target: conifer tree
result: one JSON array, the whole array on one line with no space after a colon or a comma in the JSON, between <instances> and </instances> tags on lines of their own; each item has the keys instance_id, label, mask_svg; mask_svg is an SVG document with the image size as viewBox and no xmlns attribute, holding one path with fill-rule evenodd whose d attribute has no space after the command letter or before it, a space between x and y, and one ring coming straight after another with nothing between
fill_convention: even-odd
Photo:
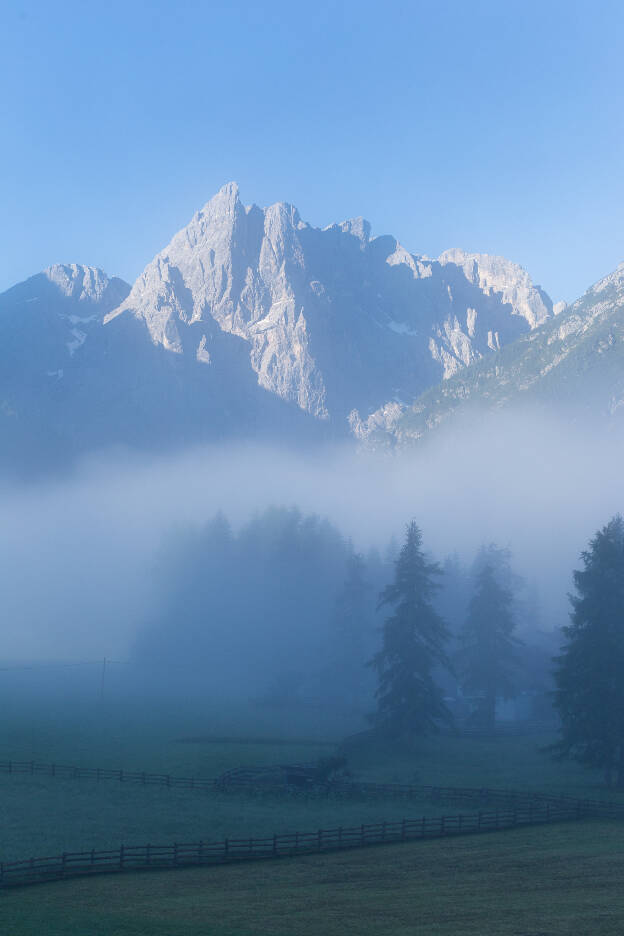
<instances>
[{"instance_id":1,"label":"conifer tree","mask_svg":"<svg viewBox=\"0 0 624 936\"><path fill-rule=\"evenodd\" d=\"M563 629L565 640L561 655L556 658L555 683L555 704L561 719L561 738L555 749L559 754L570 756L589 765L605 769L606 782L624 786L624 520L618 514L590 540L589 549L581 553L584 569L573 572L576 594L569 596L572 606L571 623Z\"/></svg>"},{"instance_id":2,"label":"conifer tree","mask_svg":"<svg viewBox=\"0 0 624 936\"><path fill-rule=\"evenodd\" d=\"M460 635L461 648L458 654L459 670L464 690L480 693L482 698L476 713L476 720L484 727L494 729L496 714L496 699L498 695L509 696L513 689L513 673L516 663L516 647L519 643L513 636L515 623L512 611L513 595L510 589L499 583L494 565L487 563L476 572L475 592L469 603L467 617Z\"/></svg>"},{"instance_id":3,"label":"conifer tree","mask_svg":"<svg viewBox=\"0 0 624 936\"><path fill-rule=\"evenodd\" d=\"M444 648L449 635L446 625L433 607L432 600L439 586L435 580L441 573L439 565L426 559L422 549L422 534L413 520L407 527L405 542L395 563L394 580L380 594L379 607L390 606L393 610L384 623L382 647L370 662L378 673L378 688L376 693L378 708L372 719L375 724L392 736L409 737L436 729L440 722L452 722L451 714L444 702L442 692L433 679L433 670L436 664L450 666Z\"/></svg>"}]
</instances>

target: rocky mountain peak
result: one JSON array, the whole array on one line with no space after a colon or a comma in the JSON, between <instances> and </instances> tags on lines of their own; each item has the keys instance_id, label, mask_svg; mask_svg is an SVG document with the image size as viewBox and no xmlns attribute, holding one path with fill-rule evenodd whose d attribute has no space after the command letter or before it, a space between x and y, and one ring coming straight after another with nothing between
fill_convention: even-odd
<instances>
[{"instance_id":1,"label":"rocky mountain peak","mask_svg":"<svg viewBox=\"0 0 624 936\"><path fill-rule=\"evenodd\" d=\"M96 304L107 302L109 309L123 299L128 287L123 281L116 278L109 278L100 268L73 263L68 264L55 264L44 270L42 274L62 295L75 301Z\"/></svg>"},{"instance_id":2,"label":"rocky mountain peak","mask_svg":"<svg viewBox=\"0 0 624 936\"><path fill-rule=\"evenodd\" d=\"M614 271L598 281L590 288L589 293L598 294L614 290L620 293L624 288L624 260L617 267Z\"/></svg>"},{"instance_id":3,"label":"rocky mountain peak","mask_svg":"<svg viewBox=\"0 0 624 936\"><path fill-rule=\"evenodd\" d=\"M359 215L357 218L345 220L338 225L341 230L358 238L363 244L367 244L370 240L371 230L371 223Z\"/></svg>"},{"instance_id":4,"label":"rocky mountain peak","mask_svg":"<svg viewBox=\"0 0 624 936\"><path fill-rule=\"evenodd\" d=\"M233 213L241 202L240 197L239 184L233 181L225 184L218 191L204 206L200 213L209 216L217 216L221 213Z\"/></svg>"},{"instance_id":5,"label":"rocky mountain peak","mask_svg":"<svg viewBox=\"0 0 624 936\"><path fill-rule=\"evenodd\" d=\"M424 389L534 327L552 314L552 304L522 268L502 258L454 250L433 261L411 254L389 235L371 239L371 225L361 216L319 230L302 221L294 205L280 201L268 207L242 206L238 186L232 182L222 187L141 273L127 298L105 318L106 323L125 313L144 323L153 343L179 355L187 354L210 367L215 359L210 346L218 331L241 338L247 345L250 365L260 386L322 420L332 416L345 424L353 410L371 413L390 398L409 400Z\"/></svg>"},{"instance_id":6,"label":"rocky mountain peak","mask_svg":"<svg viewBox=\"0 0 624 936\"><path fill-rule=\"evenodd\" d=\"M132 287L96 268L79 264L56 264L0 295L0 427L7 452L21 450L27 460L38 445L85 450L89 445L134 444L139 435L147 445L167 446L173 439L190 443L252 433L301 431L304 438L351 436L376 445L409 443L459 411L467 400L498 407L519 396L552 399L575 393L574 403L598 401L604 413L624 413L621 351L623 340L624 262L570 306L553 303L522 267L498 256L452 249L435 260L409 251L389 234L371 238L371 225L360 216L317 229L301 219L294 205L282 201L264 208L243 204L237 184L229 183L218 191L147 265Z\"/></svg>"},{"instance_id":7,"label":"rocky mountain peak","mask_svg":"<svg viewBox=\"0 0 624 936\"><path fill-rule=\"evenodd\" d=\"M501 256L468 252L458 248L453 248L442 253L438 259L440 265L453 264L462 268L467 278L481 289L499 294L504 302L510 304L513 314L522 316L528 323L531 328L535 328L553 315L553 302L539 286L534 285L527 271L519 265L512 262Z\"/></svg>"}]
</instances>

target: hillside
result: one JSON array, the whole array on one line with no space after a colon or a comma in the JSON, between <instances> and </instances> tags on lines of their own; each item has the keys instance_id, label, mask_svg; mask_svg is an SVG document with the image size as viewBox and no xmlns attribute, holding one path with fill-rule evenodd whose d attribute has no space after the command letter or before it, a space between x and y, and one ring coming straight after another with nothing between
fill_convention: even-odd
<instances>
[{"instance_id":1,"label":"hillside","mask_svg":"<svg viewBox=\"0 0 624 936\"><path fill-rule=\"evenodd\" d=\"M443 383L426 391L408 408L389 404L382 408L360 427L359 437L374 445L410 444L444 425L457 425L473 416L480 416L487 412L528 405L573 420L588 418L593 422L613 423L622 416L624 401L624 263L616 270L596 283L579 300L532 332L490 356L475 362Z\"/></svg>"}]
</instances>

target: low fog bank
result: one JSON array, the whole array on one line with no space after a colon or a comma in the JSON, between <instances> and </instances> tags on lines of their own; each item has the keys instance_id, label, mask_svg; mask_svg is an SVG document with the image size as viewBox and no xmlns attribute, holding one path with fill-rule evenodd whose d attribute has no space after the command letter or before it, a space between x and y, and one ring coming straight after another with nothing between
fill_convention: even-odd
<instances>
[{"instance_id":1,"label":"low fog bank","mask_svg":"<svg viewBox=\"0 0 624 936\"><path fill-rule=\"evenodd\" d=\"M572 571L592 534L623 507L622 440L586 426L570 429L530 412L512 418L507 414L487 418L459 432L442 434L421 448L397 455L360 453L335 446L304 455L255 445L193 450L176 457L155 459L109 453L88 460L66 480L34 485L0 484L0 582L3 610L0 658L7 665L25 661L128 659L144 624L157 617L164 542L206 523L218 511L224 512L236 532L256 513L272 505L297 506L303 514L321 514L363 553L375 548L385 555L392 536L401 542L406 522L414 518L422 529L425 548L440 562L454 552L468 566L481 544L493 541L512 550L514 568L537 592L541 606L539 628L549 630L566 622ZM240 568L240 588L245 589L245 567Z\"/></svg>"}]
</instances>

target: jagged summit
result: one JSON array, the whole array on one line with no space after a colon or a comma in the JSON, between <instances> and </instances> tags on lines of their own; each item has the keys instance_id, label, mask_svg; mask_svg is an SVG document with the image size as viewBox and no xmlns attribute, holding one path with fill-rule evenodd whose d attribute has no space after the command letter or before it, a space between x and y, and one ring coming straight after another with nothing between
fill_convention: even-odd
<instances>
[{"instance_id":1,"label":"jagged summit","mask_svg":"<svg viewBox=\"0 0 624 936\"><path fill-rule=\"evenodd\" d=\"M429 434L433 429L490 411L528 404L572 421L587 420L594 426L607 419L612 425L624 416L624 263L588 289L583 296L532 332L493 355L475 362L441 386L430 388L409 407L391 411L382 407L368 420L355 426L360 438L375 442L408 444Z\"/></svg>"},{"instance_id":2,"label":"jagged summit","mask_svg":"<svg viewBox=\"0 0 624 936\"><path fill-rule=\"evenodd\" d=\"M81 302L87 302L98 303L106 300L106 295L110 293L109 304L120 301L121 294L127 291L127 285L117 278L109 278L100 268L74 263L68 264L54 264L44 270L42 275L58 288L61 294Z\"/></svg>"},{"instance_id":3,"label":"jagged summit","mask_svg":"<svg viewBox=\"0 0 624 936\"><path fill-rule=\"evenodd\" d=\"M20 383L29 382L33 392L41 380L47 385L62 378L75 355L82 353L89 338L95 333L100 333L105 314L124 300L131 287L118 277L109 278L100 268L74 263L53 265L0 295L0 387L4 386L7 393L13 394Z\"/></svg>"},{"instance_id":4,"label":"jagged summit","mask_svg":"<svg viewBox=\"0 0 624 936\"><path fill-rule=\"evenodd\" d=\"M621 351L624 316L624 262L570 306L554 303L521 266L498 256L452 248L436 259L410 252L391 234L372 236L370 224L360 216L317 228L302 220L295 206L283 201L264 207L243 204L237 183L227 183L211 198L150 262L131 287L97 268L74 263L55 265L0 295L0 461L46 459L51 450L65 454L111 444L138 445L167 450L177 445L234 437L291 440L354 436L362 440L413 441L464 412L467 406L508 406L516 399L573 400L572 406L612 414L624 412Z\"/></svg>"},{"instance_id":5,"label":"jagged summit","mask_svg":"<svg viewBox=\"0 0 624 936\"><path fill-rule=\"evenodd\" d=\"M391 236L371 237L371 225L361 217L317 229L302 221L295 207L282 201L265 208L243 205L236 182L223 186L142 272L127 298L106 317L106 323L127 314L144 323L152 342L175 354L189 354L208 364L216 328L247 343L250 363L260 386L318 418L344 421L353 409L371 412L387 397L411 399L426 387L535 326L552 314L552 302L533 285L524 270L501 259L455 252L435 261L411 254Z\"/></svg>"},{"instance_id":6,"label":"jagged summit","mask_svg":"<svg viewBox=\"0 0 624 936\"><path fill-rule=\"evenodd\" d=\"M369 221L360 216L356 218L346 220L337 225L340 230L347 234L351 234L359 239L363 245L369 242L371 238L371 225ZM336 225L330 225L326 230L330 229Z\"/></svg>"},{"instance_id":7,"label":"jagged summit","mask_svg":"<svg viewBox=\"0 0 624 936\"><path fill-rule=\"evenodd\" d=\"M438 259L442 265L453 264L462 268L468 279L485 291L489 290L499 293L510 305L514 314L524 317L532 329L541 324L553 315L553 302L539 286L534 285L527 271L519 265L512 262L501 256L469 252L455 247L442 253Z\"/></svg>"},{"instance_id":8,"label":"jagged summit","mask_svg":"<svg viewBox=\"0 0 624 936\"><path fill-rule=\"evenodd\" d=\"M590 287L588 293L598 295L610 290L615 290L619 293L624 286L624 261L621 261L613 272L602 278Z\"/></svg>"}]
</instances>

